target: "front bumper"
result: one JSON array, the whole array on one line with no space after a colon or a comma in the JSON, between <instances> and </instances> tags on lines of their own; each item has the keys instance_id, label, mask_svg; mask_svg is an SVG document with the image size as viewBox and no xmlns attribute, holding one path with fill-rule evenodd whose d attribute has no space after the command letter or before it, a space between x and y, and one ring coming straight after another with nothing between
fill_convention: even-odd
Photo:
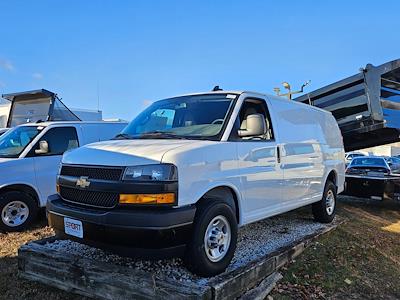
<instances>
[{"instance_id":1,"label":"front bumper","mask_svg":"<svg viewBox=\"0 0 400 300\"><path fill-rule=\"evenodd\" d=\"M196 210L194 206L179 208L121 208L117 207L111 210L107 210L88 208L84 208L65 203L58 195L54 195L49 197L47 204L47 214L50 226L54 228L58 236L62 238L66 238L128 256L138 257L155 258L177 256L182 255L191 234L193 221ZM64 234L64 217L74 219L82 222L83 228L83 239Z\"/></svg>"}]
</instances>

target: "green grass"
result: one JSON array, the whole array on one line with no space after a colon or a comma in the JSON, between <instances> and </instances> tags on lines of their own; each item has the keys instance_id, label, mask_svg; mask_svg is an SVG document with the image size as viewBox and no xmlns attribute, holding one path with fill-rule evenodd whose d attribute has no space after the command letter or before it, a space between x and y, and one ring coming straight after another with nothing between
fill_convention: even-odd
<instances>
[{"instance_id":1,"label":"green grass","mask_svg":"<svg viewBox=\"0 0 400 300\"><path fill-rule=\"evenodd\" d=\"M388 225L398 222L400 218L398 207L388 209L383 205L379 207L368 207L368 204L346 202L340 204L339 215L347 217L350 221L341 225L335 230L321 237L302 253L300 257L283 271L284 276L272 294L274 299L310 299L315 298L360 299L400 299L400 264L400 232L390 232L384 229Z\"/></svg>"}]
</instances>

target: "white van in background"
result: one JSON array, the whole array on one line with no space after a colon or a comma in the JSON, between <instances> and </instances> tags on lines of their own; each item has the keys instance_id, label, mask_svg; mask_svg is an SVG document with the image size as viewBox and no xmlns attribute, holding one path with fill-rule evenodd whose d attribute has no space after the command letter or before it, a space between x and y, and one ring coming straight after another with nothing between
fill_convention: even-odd
<instances>
[{"instance_id":1,"label":"white van in background","mask_svg":"<svg viewBox=\"0 0 400 300\"><path fill-rule=\"evenodd\" d=\"M345 174L344 153L342 137L336 121L330 112L282 98L251 92L227 92L223 91L188 95L157 101L140 114L113 140L90 144L65 154L58 178L59 194L49 197L47 208L49 222L59 235L131 255L157 257L158 253L165 256L183 255L187 266L195 273L205 277L221 273L229 264L235 252L238 227L253 222L311 204L315 219L321 222L331 222L336 214L336 194L343 191Z\"/></svg>"},{"instance_id":2,"label":"white van in background","mask_svg":"<svg viewBox=\"0 0 400 300\"><path fill-rule=\"evenodd\" d=\"M120 122L90 122L75 121L71 122L49 122L21 125L8 130L0 138L0 230L11 231L22 230L29 226L36 216L39 208L45 206L48 196L56 192L56 175L64 152L86 144L110 139L117 135L128 124Z\"/></svg>"}]
</instances>

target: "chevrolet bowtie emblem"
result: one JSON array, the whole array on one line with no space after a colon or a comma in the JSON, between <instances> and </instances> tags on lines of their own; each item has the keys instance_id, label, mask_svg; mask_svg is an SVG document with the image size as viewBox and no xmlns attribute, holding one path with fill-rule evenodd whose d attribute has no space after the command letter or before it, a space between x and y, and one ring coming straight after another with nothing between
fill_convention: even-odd
<instances>
[{"instance_id":1,"label":"chevrolet bowtie emblem","mask_svg":"<svg viewBox=\"0 0 400 300\"><path fill-rule=\"evenodd\" d=\"M82 176L77 180L76 185L77 186L78 186L82 188L85 188L89 186L90 185L90 181L88 181L88 178L90 177Z\"/></svg>"}]
</instances>

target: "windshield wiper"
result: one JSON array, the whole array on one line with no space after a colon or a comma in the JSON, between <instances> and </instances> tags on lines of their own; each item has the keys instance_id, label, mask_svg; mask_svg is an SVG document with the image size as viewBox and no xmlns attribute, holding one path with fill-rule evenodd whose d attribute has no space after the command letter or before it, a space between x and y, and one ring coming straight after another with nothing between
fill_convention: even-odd
<instances>
[{"instance_id":1,"label":"windshield wiper","mask_svg":"<svg viewBox=\"0 0 400 300\"><path fill-rule=\"evenodd\" d=\"M169 132L157 131L149 131L151 132L146 132L140 135L140 138L155 138L153 137L176 139L187 139L186 137L177 135L173 133Z\"/></svg>"},{"instance_id":2,"label":"windshield wiper","mask_svg":"<svg viewBox=\"0 0 400 300\"><path fill-rule=\"evenodd\" d=\"M120 133L116 135L113 139L113 140L126 139L133 139L134 137L128 134L124 133Z\"/></svg>"}]
</instances>

